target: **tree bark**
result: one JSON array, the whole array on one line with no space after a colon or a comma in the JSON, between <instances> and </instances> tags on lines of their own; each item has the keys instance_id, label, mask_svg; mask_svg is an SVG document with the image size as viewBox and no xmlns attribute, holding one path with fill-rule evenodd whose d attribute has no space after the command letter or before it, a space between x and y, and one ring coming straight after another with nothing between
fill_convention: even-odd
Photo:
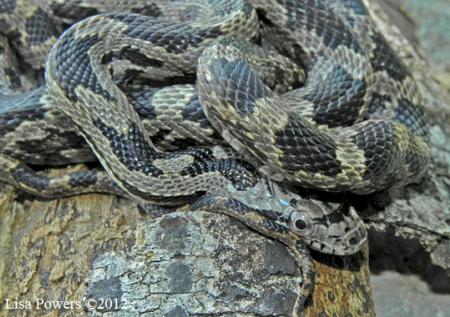
<instances>
[{"instance_id":1,"label":"tree bark","mask_svg":"<svg viewBox=\"0 0 450 317\"><path fill-rule=\"evenodd\" d=\"M101 304L106 299L118 304L103 309L91 310L87 307L72 309L43 309L33 311L32 315L75 315L84 312L94 315L107 311L126 312L132 315L165 316L213 315L222 316L289 316L295 301L301 276L294 259L283 244L260 235L231 218L213 213L180 211L157 218L142 213L134 202L113 196L94 194L55 200L39 200L18 192L5 185L0 203L1 216L1 293L3 313L11 313L4 301L41 299L48 301L64 300L69 303ZM373 316L366 248L363 253L350 257L328 257L316 253L314 260L318 274L314 296L306 312L306 316L347 316Z\"/></svg>"}]
</instances>

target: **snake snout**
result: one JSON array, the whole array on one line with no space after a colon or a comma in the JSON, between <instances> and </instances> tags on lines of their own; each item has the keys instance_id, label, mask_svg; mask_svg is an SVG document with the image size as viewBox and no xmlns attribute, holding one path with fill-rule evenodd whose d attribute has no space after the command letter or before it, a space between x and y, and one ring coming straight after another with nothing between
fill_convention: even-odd
<instances>
[{"instance_id":1,"label":"snake snout","mask_svg":"<svg viewBox=\"0 0 450 317\"><path fill-rule=\"evenodd\" d=\"M344 216L343 226L344 234L341 238L337 238L334 245L335 249L335 254L340 255L350 255L359 252L367 239L367 231L364 223L358 216L355 209L350 206L348 214Z\"/></svg>"},{"instance_id":2,"label":"snake snout","mask_svg":"<svg viewBox=\"0 0 450 317\"><path fill-rule=\"evenodd\" d=\"M342 247L342 255L350 255L356 253L361 250L362 246L363 246L367 239L367 232L365 228L366 227L359 227L352 230L348 235L347 234L343 240Z\"/></svg>"},{"instance_id":3,"label":"snake snout","mask_svg":"<svg viewBox=\"0 0 450 317\"><path fill-rule=\"evenodd\" d=\"M335 255L342 256L352 255L360 251L365 242L367 238L367 234L365 228L358 228L351 231L342 237L330 235L325 238L324 235L320 238L315 237L315 238L307 242L311 249L318 251L322 253L331 254Z\"/></svg>"},{"instance_id":4,"label":"snake snout","mask_svg":"<svg viewBox=\"0 0 450 317\"><path fill-rule=\"evenodd\" d=\"M311 249L324 253L339 255L350 255L356 253L360 250L367 239L367 232L364 224L357 214L353 207L335 209L335 206L319 201L312 199L305 199L300 202L299 209L291 214L290 221L290 229L304 239Z\"/></svg>"}]
</instances>

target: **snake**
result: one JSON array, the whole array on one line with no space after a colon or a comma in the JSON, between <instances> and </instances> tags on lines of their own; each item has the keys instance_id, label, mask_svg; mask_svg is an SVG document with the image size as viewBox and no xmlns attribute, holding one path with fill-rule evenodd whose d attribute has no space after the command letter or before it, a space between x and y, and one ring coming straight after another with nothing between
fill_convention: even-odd
<instances>
[{"instance_id":1,"label":"snake","mask_svg":"<svg viewBox=\"0 0 450 317\"><path fill-rule=\"evenodd\" d=\"M6 141L0 154L0 178L14 185L37 194L45 192L62 196L67 188L79 193L101 190L127 195L140 202L173 205L200 197L200 208L221 209L258 231L282 241L303 259L307 246L318 251L343 255L358 252L367 237L364 225L352 208L339 208L295 193L293 185L329 192L350 192L363 195L417 181L424 175L430 160L428 132L423 106L425 102L407 68L375 27L365 6L358 0L309 0L231 1L219 0L188 2L149 2L145 5L131 1L99 2L94 10L82 1L77 1L80 8L73 16L86 15L57 37L60 26L50 28L37 40L50 54L25 55L24 59L45 61L45 84L32 92L1 96L0 129L12 135L25 126L42 124L64 132L48 138L47 152L36 159L33 151L37 150L26 142ZM23 162L35 160L40 164L60 150L56 162L60 164L80 160L78 153L85 153L85 160L97 159L105 170L73 173L59 178L37 175ZM154 118L172 134L167 142L160 142L171 151L162 151L153 143L156 138ZM312 290L313 276L310 262L300 262L304 274L304 295ZM184 133L200 144L175 150ZM62 11L71 1L56 1L53 10ZM2 10L15 10L14 1L3 1ZM25 43L15 32L17 47L31 46L37 43ZM40 10L39 15L40 22L51 16ZM305 302L304 296L296 301L296 311ZM35 23L22 23L28 31ZM172 83L172 87L161 87L162 82ZM75 149L64 148L68 144L74 144Z\"/></svg>"}]
</instances>

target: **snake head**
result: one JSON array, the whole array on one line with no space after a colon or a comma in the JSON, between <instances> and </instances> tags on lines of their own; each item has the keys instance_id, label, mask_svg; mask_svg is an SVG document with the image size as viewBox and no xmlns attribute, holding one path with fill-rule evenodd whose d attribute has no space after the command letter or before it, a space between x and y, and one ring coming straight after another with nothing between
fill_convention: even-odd
<instances>
[{"instance_id":1,"label":"snake head","mask_svg":"<svg viewBox=\"0 0 450 317\"><path fill-rule=\"evenodd\" d=\"M341 203L334 203L303 197L288 189L268 180L263 179L250 189L245 191L236 190L233 186L229 186L227 194L232 198L255 210L259 210L264 215L303 239L311 249L324 253L340 255L350 255L359 251L367 238L367 232L364 224L353 208Z\"/></svg>"},{"instance_id":2,"label":"snake head","mask_svg":"<svg viewBox=\"0 0 450 317\"><path fill-rule=\"evenodd\" d=\"M350 255L359 251L367 239L367 232L364 224L357 214L354 208L341 205L335 206L329 203L307 198L292 202L293 210L290 214L288 220L289 229L294 233L299 236L308 244L310 248L318 251L324 253L340 255Z\"/></svg>"}]
</instances>

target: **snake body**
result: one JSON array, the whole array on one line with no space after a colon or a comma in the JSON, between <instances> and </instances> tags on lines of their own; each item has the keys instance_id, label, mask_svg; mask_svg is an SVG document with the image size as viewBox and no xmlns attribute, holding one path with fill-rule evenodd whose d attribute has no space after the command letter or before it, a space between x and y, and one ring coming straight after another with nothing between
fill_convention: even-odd
<instances>
[{"instance_id":1,"label":"snake body","mask_svg":"<svg viewBox=\"0 0 450 317\"><path fill-rule=\"evenodd\" d=\"M373 84L378 74L374 69L379 62L373 52L365 53L358 39L346 30L346 24L336 25L340 20L331 13L323 17L313 13L325 11L321 3L281 3L278 12L282 9L295 16L294 22L276 16L271 20L274 24L281 20L282 25L275 30L284 30L283 38L294 38L302 48L308 44L300 42L312 33L302 34L303 30L318 29L316 48L309 47L304 62L311 75L304 87L285 96L279 97L260 81L257 75L249 66L240 50L220 44L211 46L203 52L214 38L236 35L251 40L257 28L255 11L245 2L233 2L231 6L221 7L221 0L212 8L219 8L221 15L213 14L210 21L199 23L178 23L157 22L137 14L104 14L83 20L64 33L51 51L47 65L47 83L51 96L61 104L61 108L81 129L83 135L116 182L133 191L135 196L185 196L226 184L209 169L186 176L185 171L170 172L170 182L179 184L170 191L164 184L169 173L154 164L156 160L174 171L177 160L186 161L181 166L193 165L194 157L190 154L180 153L154 157L151 149L143 144L150 143L142 125L124 93L117 89L109 72L102 64L134 56L135 60L149 68L164 64L164 72L156 71L156 76L178 76L195 72L196 61L202 52L198 67L197 90L208 119L229 143L240 152L257 159L261 171L279 181L286 180L321 189L367 193L387 187L393 184L409 182L421 174L428 162L427 145L424 139L423 126L410 126L409 122L419 123L421 118L409 118L402 123L404 111L414 114L421 112L404 108L415 107L420 100L415 86L403 68L395 79L400 92L393 96L386 94L397 107L387 110L392 118L358 120L370 110L380 116L374 105ZM128 153L121 158L115 143L138 148L144 153ZM329 130L319 129L314 126L328 122ZM337 122L352 126L333 130ZM129 144L130 138L138 138L138 143ZM130 164L139 165L138 173ZM103 116L109 112L114 114L112 118ZM316 101L316 94L326 94ZM311 14L318 19L311 22ZM343 83L337 84L337 79L343 79Z\"/></svg>"},{"instance_id":2,"label":"snake body","mask_svg":"<svg viewBox=\"0 0 450 317\"><path fill-rule=\"evenodd\" d=\"M31 192L44 192L51 196L51 189L67 181L81 186L72 192L79 193L96 190L98 184L107 191L130 196L139 201L171 205L209 193L215 198L202 198L196 205L202 208L225 209L227 213L259 231L282 241L295 252L305 255L304 241L310 247L326 253L351 254L358 251L366 238L365 226L353 210L337 208L292 192L290 184L322 190L366 194L394 186L402 186L420 178L426 170L430 157L422 97L408 71L373 25L363 4L357 0L328 1L254 0L214 0L202 2L144 2L130 1L115 2L116 12L110 13L111 2L97 1L98 9L90 9L87 1L74 1L80 6L74 15L89 16L68 28L57 40L46 59L45 86L29 93L12 96L1 96L0 129L7 138L0 139L0 178ZM53 179L34 174L24 163L41 164L53 156L55 165L94 160L93 152L106 172L98 171ZM48 48L66 19L41 37L16 37L16 47L37 44L25 41L31 38ZM37 156L38 148L25 141L34 138L27 130L30 126L44 132L49 146ZM306 274L304 288L311 289L310 263L301 267ZM47 10L63 11L72 1L57 2ZM195 141L195 147L176 148L185 136ZM24 60L42 59L40 51L34 50ZM151 140L171 151L163 153L155 147ZM12 11L11 1L3 1L2 7ZM169 140L159 140L164 127ZM163 81L178 85L161 87ZM47 11L38 11L42 21ZM308 73L305 81L302 68Z\"/></svg>"},{"instance_id":3,"label":"snake body","mask_svg":"<svg viewBox=\"0 0 450 317\"><path fill-rule=\"evenodd\" d=\"M276 48L306 68L309 77L303 87L281 94L274 92L275 80L284 77L278 73L271 78L273 67L264 67L267 56L233 40L226 40L231 36L247 40L257 39L258 24L256 10L246 1L209 3L211 10L197 10L197 20L176 22L172 16L159 20L134 13L105 13L82 20L64 33L54 46L48 58L46 74L47 87L31 93L28 99L41 105L38 109L50 115L37 115L46 126L67 126L67 140L79 140L70 124L63 123L66 117L57 114L61 110L74 122L108 173L125 192L137 199L165 204L172 203L207 192L224 193L240 196L261 182L254 172L254 168L273 179L325 190L364 193L410 182L421 176L430 160L421 98L408 72L373 26L363 5L357 1L343 2L341 6L328 1L296 2L287 1L251 2L264 21L261 41L264 46L275 46L274 38L283 39L285 44ZM183 106L194 114L198 124L192 131L200 130L207 147L189 149L177 152L161 153L153 148L147 133L154 121L146 125L137 115L154 111L158 102L146 108L139 106L154 100L159 93L163 100L175 95L190 96ZM124 90L117 78L126 78L130 70L150 81L188 77L197 72L197 86L174 86L149 94L145 88ZM11 123L25 107L4 106L2 129L11 135L18 127ZM77 161L78 156L72 153L85 153L85 160L93 159L83 142L75 141L74 149L69 149L55 164ZM27 161L38 157L28 153L25 145L19 152L16 142L4 147L2 154ZM210 147L215 129L220 131L223 138L237 150L239 154L222 147ZM292 83L301 81L286 64L281 64L289 75L283 75ZM38 165L63 147L61 140L60 147L37 160ZM159 114L162 124L170 126L171 118ZM17 99L27 99L20 95L9 99L9 104L18 104ZM19 163L10 163L5 169L13 170ZM105 11L111 9L104 3L98 3ZM21 169L22 180L29 173Z\"/></svg>"},{"instance_id":4,"label":"snake body","mask_svg":"<svg viewBox=\"0 0 450 317\"><path fill-rule=\"evenodd\" d=\"M271 23L267 28L268 37L275 37L296 44L304 50L289 50L296 45L289 45L285 52L289 56L301 60L307 70L308 78L304 86L281 96L276 94L252 77L252 70L248 68L239 50L218 45L205 50L199 62L197 86L201 102L211 123L235 149L257 159L261 165L260 171L274 179L298 183L304 186L333 191L350 191L360 194L365 194L395 185L402 185L410 182L421 176L429 163L429 148L427 142L427 131L421 106L423 102L416 85L405 68L371 26L366 16L361 17L360 7L347 3L348 9L340 7L340 13L348 17L346 24L330 9L326 10L326 1L280 1L275 9L263 9ZM254 79L258 91L241 88L244 92L245 107L241 108L232 88L214 89L220 81L227 83L236 78Z\"/></svg>"}]
</instances>

